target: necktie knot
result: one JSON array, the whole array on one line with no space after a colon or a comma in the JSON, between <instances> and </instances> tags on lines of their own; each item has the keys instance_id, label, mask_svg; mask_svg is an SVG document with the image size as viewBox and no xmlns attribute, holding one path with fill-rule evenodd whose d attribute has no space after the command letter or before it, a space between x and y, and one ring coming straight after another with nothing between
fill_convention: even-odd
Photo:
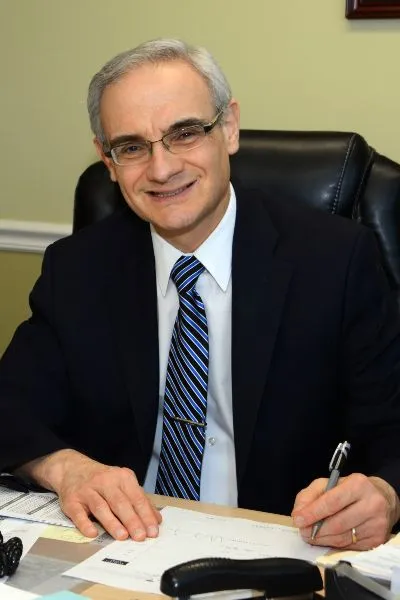
<instances>
[{"instance_id":1,"label":"necktie knot","mask_svg":"<svg viewBox=\"0 0 400 600\"><path fill-rule=\"evenodd\" d=\"M179 295L191 292L195 286L201 273L206 269L199 260L194 256L186 256L182 255L177 261L173 267L171 273L171 278L175 284Z\"/></svg>"}]
</instances>

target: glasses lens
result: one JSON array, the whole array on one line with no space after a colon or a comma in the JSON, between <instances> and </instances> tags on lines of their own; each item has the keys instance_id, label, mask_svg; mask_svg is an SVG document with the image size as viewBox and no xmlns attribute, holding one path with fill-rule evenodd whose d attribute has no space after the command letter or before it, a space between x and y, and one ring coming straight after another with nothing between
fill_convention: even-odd
<instances>
[{"instance_id":1,"label":"glasses lens","mask_svg":"<svg viewBox=\"0 0 400 600\"><path fill-rule=\"evenodd\" d=\"M188 127L182 128L164 136L164 142L171 152L175 152L178 153L195 147L201 144L205 136L204 127L195 125Z\"/></svg>"},{"instance_id":2,"label":"glasses lens","mask_svg":"<svg viewBox=\"0 0 400 600\"><path fill-rule=\"evenodd\" d=\"M139 161L144 159L148 157L148 146L144 143L140 143L138 142L134 143L130 142L113 148L111 151L112 156L115 162L120 165L124 165Z\"/></svg>"}]
</instances>

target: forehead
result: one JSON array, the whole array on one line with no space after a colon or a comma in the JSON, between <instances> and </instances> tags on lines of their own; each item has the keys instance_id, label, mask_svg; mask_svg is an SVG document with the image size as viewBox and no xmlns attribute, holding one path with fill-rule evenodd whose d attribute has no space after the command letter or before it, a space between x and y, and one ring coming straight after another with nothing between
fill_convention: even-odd
<instances>
[{"instance_id":1,"label":"forehead","mask_svg":"<svg viewBox=\"0 0 400 600\"><path fill-rule=\"evenodd\" d=\"M150 136L157 135L176 121L186 118L195 117L205 119L214 117L214 106L210 91L204 79L187 63L180 61L175 61L164 63L143 65L126 74L122 78L105 89L101 101L100 109L102 124L107 137L112 137L129 133L138 133Z\"/></svg>"}]
</instances>

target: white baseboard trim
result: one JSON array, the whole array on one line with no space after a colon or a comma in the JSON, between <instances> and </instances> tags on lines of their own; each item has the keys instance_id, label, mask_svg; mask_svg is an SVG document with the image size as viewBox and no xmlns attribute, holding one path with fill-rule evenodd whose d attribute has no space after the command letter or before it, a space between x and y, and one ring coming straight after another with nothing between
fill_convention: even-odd
<instances>
[{"instance_id":1,"label":"white baseboard trim","mask_svg":"<svg viewBox=\"0 0 400 600\"><path fill-rule=\"evenodd\" d=\"M72 225L68 224L60 224L40 222L23 221L0 219L0 250L35 253L43 253L48 245L61 238L70 234L72 230Z\"/></svg>"}]
</instances>

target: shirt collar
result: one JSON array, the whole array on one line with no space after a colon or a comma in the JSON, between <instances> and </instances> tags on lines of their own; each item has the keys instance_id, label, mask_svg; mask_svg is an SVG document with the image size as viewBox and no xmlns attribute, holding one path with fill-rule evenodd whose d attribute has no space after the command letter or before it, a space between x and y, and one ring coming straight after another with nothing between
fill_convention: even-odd
<instances>
[{"instance_id":1,"label":"shirt collar","mask_svg":"<svg viewBox=\"0 0 400 600\"><path fill-rule=\"evenodd\" d=\"M236 196L232 185L230 183L230 197L228 206L226 212L216 228L197 250L193 253L215 280L219 286L224 292L227 289L231 273L232 251L232 246L236 214ZM151 224L151 233L155 259L157 284L163 296L165 297L170 277L171 271L175 263L183 253L179 250L170 244L157 233Z\"/></svg>"}]
</instances>

